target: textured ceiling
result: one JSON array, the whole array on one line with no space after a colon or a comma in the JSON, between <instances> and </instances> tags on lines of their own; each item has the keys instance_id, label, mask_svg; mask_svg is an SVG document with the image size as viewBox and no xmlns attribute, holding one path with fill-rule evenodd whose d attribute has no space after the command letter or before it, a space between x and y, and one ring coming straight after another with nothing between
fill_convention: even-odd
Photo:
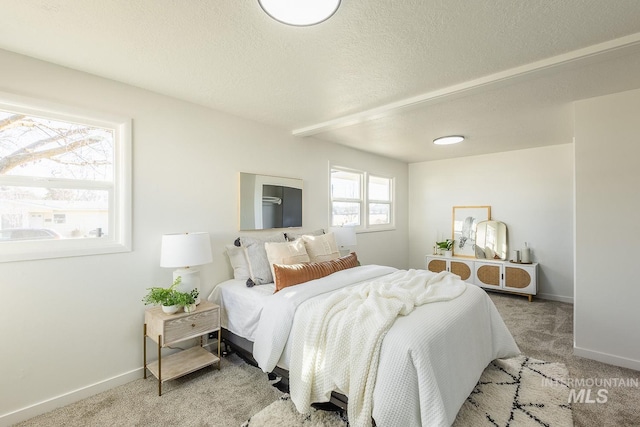
<instances>
[{"instance_id":1,"label":"textured ceiling","mask_svg":"<svg viewBox=\"0 0 640 427\"><path fill-rule=\"evenodd\" d=\"M636 0L476 0L346 0L331 19L316 26L299 28L283 25L266 16L255 0L0 0L0 48L9 50L179 98L278 127L412 162L572 142L571 101L640 87L640 3ZM438 135L463 133L469 139L459 146L435 147L429 142Z\"/></svg>"}]
</instances>

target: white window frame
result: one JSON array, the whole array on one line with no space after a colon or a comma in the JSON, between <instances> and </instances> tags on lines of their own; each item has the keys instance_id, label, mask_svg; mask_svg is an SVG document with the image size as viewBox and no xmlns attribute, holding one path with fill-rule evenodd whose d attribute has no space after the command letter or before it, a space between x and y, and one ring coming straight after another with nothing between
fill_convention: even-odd
<instances>
[{"instance_id":1,"label":"white window frame","mask_svg":"<svg viewBox=\"0 0 640 427\"><path fill-rule=\"evenodd\" d=\"M367 193L366 195L366 222L368 230L380 230L395 229L395 205L394 201L395 195L395 179L384 175L365 172L365 189ZM389 201L383 200L370 199L368 194L369 188L369 181L371 177L386 179L390 181L390 188ZM371 203L382 204L389 204L389 208L390 222L387 224L369 224L369 209Z\"/></svg>"},{"instance_id":2,"label":"white window frame","mask_svg":"<svg viewBox=\"0 0 640 427\"><path fill-rule=\"evenodd\" d=\"M92 238L4 242L0 243L0 262L7 262L126 252L132 251L132 135L130 118L102 113L58 104L36 99L0 92L0 108L35 116L44 117L114 130L115 143L113 181L84 181L78 182L68 179L44 178L0 175L0 185L22 186L44 188L96 189L109 191L109 235L103 238Z\"/></svg>"},{"instance_id":3,"label":"white window frame","mask_svg":"<svg viewBox=\"0 0 640 427\"><path fill-rule=\"evenodd\" d=\"M330 164L329 167L329 225L333 228L333 202L356 202L360 203L360 214L361 222L359 226L355 227L357 232L370 232L392 230L396 229L395 222L395 178L384 174L374 173L346 167ZM359 174L361 177L360 199L352 199L334 198L331 191L332 171L337 170L350 173ZM390 180L390 201L369 200L369 177L371 176ZM379 203L390 204L390 224L369 224L369 203Z\"/></svg>"}]
</instances>

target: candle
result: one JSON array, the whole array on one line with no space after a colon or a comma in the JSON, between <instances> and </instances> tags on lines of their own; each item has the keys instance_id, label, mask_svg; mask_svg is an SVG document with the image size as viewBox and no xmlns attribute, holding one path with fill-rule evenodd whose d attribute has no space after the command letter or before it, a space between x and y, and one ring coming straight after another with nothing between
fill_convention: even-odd
<instances>
[{"instance_id":1,"label":"candle","mask_svg":"<svg viewBox=\"0 0 640 427\"><path fill-rule=\"evenodd\" d=\"M529 263L531 262L530 255L530 249L527 244L527 242L525 242L525 247L522 251L522 262L525 263Z\"/></svg>"}]
</instances>

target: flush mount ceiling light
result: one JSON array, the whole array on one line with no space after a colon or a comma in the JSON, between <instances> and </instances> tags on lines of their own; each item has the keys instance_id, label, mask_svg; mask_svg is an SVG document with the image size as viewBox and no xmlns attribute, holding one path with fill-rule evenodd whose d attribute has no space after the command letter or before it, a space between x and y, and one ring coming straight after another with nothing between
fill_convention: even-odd
<instances>
[{"instance_id":1,"label":"flush mount ceiling light","mask_svg":"<svg viewBox=\"0 0 640 427\"><path fill-rule=\"evenodd\" d=\"M465 139L464 136L457 135L454 135L450 136L446 136L437 138L433 140L433 143L437 145L447 145L456 144L461 142Z\"/></svg>"},{"instance_id":2,"label":"flush mount ceiling light","mask_svg":"<svg viewBox=\"0 0 640 427\"><path fill-rule=\"evenodd\" d=\"M331 17L337 10L341 4L341 0L258 0L259 4L266 13L274 19L282 23L295 26L308 26L320 23Z\"/></svg>"}]
</instances>

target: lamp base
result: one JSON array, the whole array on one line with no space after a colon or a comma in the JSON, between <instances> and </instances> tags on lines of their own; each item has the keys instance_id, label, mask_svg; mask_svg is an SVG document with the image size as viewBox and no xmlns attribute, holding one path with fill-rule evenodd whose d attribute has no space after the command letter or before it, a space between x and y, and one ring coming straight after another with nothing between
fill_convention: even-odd
<instances>
[{"instance_id":1,"label":"lamp base","mask_svg":"<svg viewBox=\"0 0 640 427\"><path fill-rule=\"evenodd\" d=\"M195 289L199 291L200 285L200 273L198 269L192 268L186 267L188 268L180 268L173 271L173 281L177 280L178 276L181 278L181 282L176 288L178 291L188 293ZM200 304L200 295L196 299L196 305Z\"/></svg>"}]
</instances>

